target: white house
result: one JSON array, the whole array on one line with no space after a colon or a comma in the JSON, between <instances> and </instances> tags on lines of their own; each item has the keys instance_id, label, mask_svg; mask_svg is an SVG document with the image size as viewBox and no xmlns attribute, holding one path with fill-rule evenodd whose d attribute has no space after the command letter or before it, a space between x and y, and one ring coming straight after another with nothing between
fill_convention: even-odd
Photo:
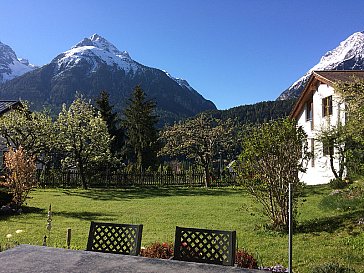
<instances>
[{"instance_id":1,"label":"white house","mask_svg":"<svg viewBox=\"0 0 364 273\"><path fill-rule=\"evenodd\" d=\"M291 117L297 120L298 126L302 126L308 137L308 145L313 157L308 163L306 173L299 173L299 179L309 185L322 184L329 183L331 179L335 178L331 169L329 151L333 147L326 147L316 139L320 132L324 129L335 126L340 122L345 125L345 105L338 94L333 87L336 81L350 82L353 76L364 80L364 71L357 71L353 70L349 71L344 70L336 71L314 71L311 75L307 83L291 113ZM334 158L334 167L338 168L338 160Z\"/></svg>"}]
</instances>

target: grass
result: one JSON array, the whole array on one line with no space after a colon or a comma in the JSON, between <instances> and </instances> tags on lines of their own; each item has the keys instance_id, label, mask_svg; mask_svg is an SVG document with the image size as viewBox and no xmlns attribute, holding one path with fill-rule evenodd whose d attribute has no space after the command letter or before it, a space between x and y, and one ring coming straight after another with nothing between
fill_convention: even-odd
<instances>
[{"instance_id":1,"label":"grass","mask_svg":"<svg viewBox=\"0 0 364 273\"><path fill-rule=\"evenodd\" d=\"M207 189L201 188L96 189L37 189L30 194L24 214L0 218L0 246L12 243L42 244L43 235L48 235L46 228L48 204L52 204L53 215L52 228L48 244L57 247L66 247L66 228L72 228L71 249L85 249L91 220L123 223L144 224L142 245L148 245L156 241L173 242L175 225L212 229L237 230L238 248L244 248L260 261L260 265L271 266L279 263L287 266L287 235L267 230L263 227L268 221L260 212L260 206L242 188L230 188ZM299 209L299 223L293 241L293 264L295 273L308 273L315 266L330 262L335 262L355 268L357 272L364 272L363 254L364 250L364 240L363 225L358 225L358 220L364 216L364 204L344 209L331 208L332 203L325 200L331 191L327 186L310 186L306 190L303 202ZM14 233L18 228L25 231L19 234ZM5 236L9 233L14 236L9 240Z\"/></svg>"}]
</instances>

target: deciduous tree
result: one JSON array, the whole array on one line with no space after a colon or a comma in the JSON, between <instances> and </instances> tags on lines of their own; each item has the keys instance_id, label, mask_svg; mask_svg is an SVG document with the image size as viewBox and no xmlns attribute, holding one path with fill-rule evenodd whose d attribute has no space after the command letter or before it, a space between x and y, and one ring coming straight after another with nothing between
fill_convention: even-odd
<instances>
[{"instance_id":1,"label":"deciduous tree","mask_svg":"<svg viewBox=\"0 0 364 273\"><path fill-rule=\"evenodd\" d=\"M273 229L288 230L288 189L289 183L293 183L294 195L293 202L294 212L296 212L297 198L303 183L299 182L298 171L304 171L303 165L310 155L307 149L306 135L302 129L297 127L295 122L288 119L283 119L263 124L252 128L249 135L245 136L242 143L242 151L237 164L239 176L242 181L242 185L263 205L264 213L271 219Z\"/></svg>"},{"instance_id":2,"label":"deciduous tree","mask_svg":"<svg viewBox=\"0 0 364 273\"><path fill-rule=\"evenodd\" d=\"M345 125L346 134L362 145L364 145L364 80L355 77L354 76L350 82L339 82L335 85L335 89L341 96L345 105L346 110L345 111L346 118Z\"/></svg>"},{"instance_id":3,"label":"deciduous tree","mask_svg":"<svg viewBox=\"0 0 364 273\"><path fill-rule=\"evenodd\" d=\"M100 113L95 114L95 110L91 104L85 101L82 97L77 97L68 108L64 104L56 122L56 126L58 131L59 147L66 153L66 157L63 161L64 166L68 168L77 168L81 177L83 187L87 188L86 174L90 169L90 164L110 157L110 152L109 148L110 144L110 136L108 132L106 123L102 118Z\"/></svg>"},{"instance_id":4,"label":"deciduous tree","mask_svg":"<svg viewBox=\"0 0 364 273\"><path fill-rule=\"evenodd\" d=\"M208 187L210 183L210 171L212 160L218 158L219 152L228 150L233 144L235 127L232 121L230 120L223 122L221 120L212 118L205 114L202 114L196 118L185 121L166 128L161 133L160 138L164 145L159 154L161 155L176 156L184 156L204 168L205 176L205 186Z\"/></svg>"},{"instance_id":5,"label":"deciduous tree","mask_svg":"<svg viewBox=\"0 0 364 273\"><path fill-rule=\"evenodd\" d=\"M52 119L47 111L37 112L30 112L27 102L22 102L22 106L11 110L0 117L0 134L6 141L8 146L12 146L18 149L22 146L26 150L29 155L35 156L37 161L46 165L50 162L51 154L54 150L55 146L56 136Z\"/></svg>"},{"instance_id":6,"label":"deciduous tree","mask_svg":"<svg viewBox=\"0 0 364 273\"><path fill-rule=\"evenodd\" d=\"M364 80L354 77L353 77L350 82L338 82L334 87L337 92L341 95L342 101L345 105L345 123L340 130L336 130L335 135L338 137L334 139L340 142L340 139L344 139L344 144L341 146L345 153L345 157L344 161L349 174L364 174Z\"/></svg>"}]
</instances>

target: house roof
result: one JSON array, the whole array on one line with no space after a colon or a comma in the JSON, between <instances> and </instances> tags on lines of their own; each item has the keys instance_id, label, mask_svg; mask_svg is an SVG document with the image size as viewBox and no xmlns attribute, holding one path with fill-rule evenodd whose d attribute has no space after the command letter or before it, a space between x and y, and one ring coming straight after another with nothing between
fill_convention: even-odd
<instances>
[{"instance_id":1,"label":"house roof","mask_svg":"<svg viewBox=\"0 0 364 273\"><path fill-rule=\"evenodd\" d=\"M0 115L1 115L12 109L16 107L21 106L21 102L20 101L10 100L0 100Z\"/></svg>"},{"instance_id":2,"label":"house roof","mask_svg":"<svg viewBox=\"0 0 364 273\"><path fill-rule=\"evenodd\" d=\"M316 71L312 72L315 73L320 77L329 81L332 83L338 82L339 81L348 82L352 80L352 76L360 79L364 79L364 71L362 70L345 70L339 71L341 70L336 70L334 71Z\"/></svg>"},{"instance_id":3,"label":"house roof","mask_svg":"<svg viewBox=\"0 0 364 273\"><path fill-rule=\"evenodd\" d=\"M354 76L355 77L364 80L364 70L328 70L326 71L313 71L308 81L305 86L305 87L297 101L293 109L290 114L290 118L297 118L300 113L304 107L306 101L308 101L312 96L312 95L316 90L319 83L323 83L327 84L331 86L337 82L341 81L344 82L350 82Z\"/></svg>"}]
</instances>

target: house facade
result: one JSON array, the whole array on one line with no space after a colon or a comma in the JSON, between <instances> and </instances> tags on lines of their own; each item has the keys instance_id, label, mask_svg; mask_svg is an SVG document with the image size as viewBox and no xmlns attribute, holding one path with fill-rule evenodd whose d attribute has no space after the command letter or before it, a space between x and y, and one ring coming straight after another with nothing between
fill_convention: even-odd
<instances>
[{"instance_id":1,"label":"house facade","mask_svg":"<svg viewBox=\"0 0 364 273\"><path fill-rule=\"evenodd\" d=\"M309 185L322 184L329 183L331 179L335 178L331 168L330 159L330 149L334 147L328 147L318 140L322 131L335 127L340 123L345 125L345 104L338 93L334 89L335 82L341 81L346 82L350 82L354 76L364 80L364 71L357 71L353 70L347 71L336 71L314 71L311 75L307 83L290 115L293 118L297 120L297 125L303 128L307 135L308 147L313 156L307 164L305 173L299 173L299 179ZM333 151L334 156L333 165L336 170L340 166L336 151Z\"/></svg>"}]
</instances>

